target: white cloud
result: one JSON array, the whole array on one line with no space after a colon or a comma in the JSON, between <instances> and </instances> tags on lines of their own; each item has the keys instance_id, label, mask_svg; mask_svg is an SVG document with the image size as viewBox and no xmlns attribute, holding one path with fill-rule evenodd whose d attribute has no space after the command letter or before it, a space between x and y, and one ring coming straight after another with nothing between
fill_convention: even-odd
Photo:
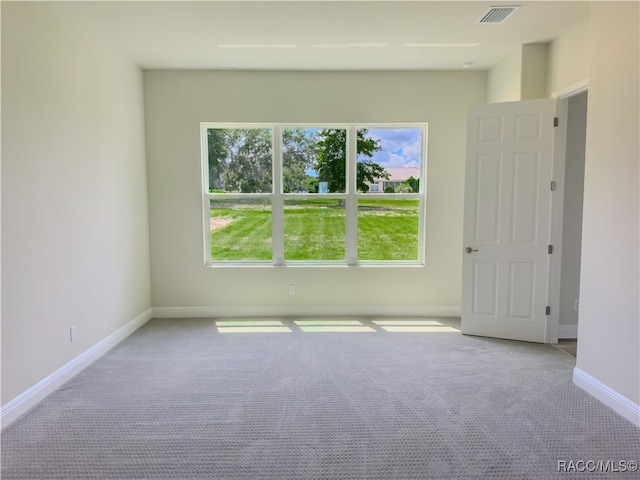
<instances>
[{"instance_id":1,"label":"white cloud","mask_svg":"<svg viewBox=\"0 0 640 480\"><path fill-rule=\"evenodd\" d=\"M415 168L419 168L420 166L420 165L419 161L413 160L406 162L404 166L406 167Z\"/></svg>"},{"instance_id":2,"label":"white cloud","mask_svg":"<svg viewBox=\"0 0 640 480\"><path fill-rule=\"evenodd\" d=\"M369 130L368 134L379 141L382 150L375 153L372 160L378 163L384 167L392 168L403 167L419 167L422 151L421 144L422 130L418 128L400 128L396 129L388 128L377 128Z\"/></svg>"},{"instance_id":3,"label":"white cloud","mask_svg":"<svg viewBox=\"0 0 640 480\"><path fill-rule=\"evenodd\" d=\"M389 160L386 166L391 168L396 167L404 167L406 162L406 160L404 156L392 153L389 157Z\"/></svg>"},{"instance_id":4,"label":"white cloud","mask_svg":"<svg viewBox=\"0 0 640 480\"><path fill-rule=\"evenodd\" d=\"M403 154L408 157L414 159L419 159L421 155L422 151L422 143L420 137L413 142L413 143L403 146Z\"/></svg>"}]
</instances>

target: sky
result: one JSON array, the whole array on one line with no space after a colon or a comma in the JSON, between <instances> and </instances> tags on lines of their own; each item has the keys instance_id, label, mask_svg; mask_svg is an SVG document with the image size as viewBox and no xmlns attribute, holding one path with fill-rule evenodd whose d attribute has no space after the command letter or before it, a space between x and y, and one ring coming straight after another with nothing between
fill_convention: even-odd
<instances>
[{"instance_id":1,"label":"sky","mask_svg":"<svg viewBox=\"0 0 640 480\"><path fill-rule=\"evenodd\" d=\"M385 168L420 167L420 162L422 150L422 129L418 128L370 128L367 135L379 140L382 149L374 154L373 161L381 165Z\"/></svg>"},{"instance_id":2,"label":"sky","mask_svg":"<svg viewBox=\"0 0 640 480\"><path fill-rule=\"evenodd\" d=\"M371 137L379 141L381 149L375 153L371 160L379 164L384 168L394 168L411 167L420 168L421 164L422 148L422 129L415 127L408 127L406 128L368 128L367 136ZM317 177L317 172L312 169L307 169L306 174ZM306 129L311 132L316 132L320 129L311 128Z\"/></svg>"}]
</instances>

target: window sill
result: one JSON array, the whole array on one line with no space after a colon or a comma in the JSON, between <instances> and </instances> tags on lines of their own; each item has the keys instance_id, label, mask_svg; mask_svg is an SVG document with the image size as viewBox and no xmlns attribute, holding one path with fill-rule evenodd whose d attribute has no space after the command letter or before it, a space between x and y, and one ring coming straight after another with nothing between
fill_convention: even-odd
<instances>
[{"instance_id":1,"label":"window sill","mask_svg":"<svg viewBox=\"0 0 640 480\"><path fill-rule=\"evenodd\" d=\"M349 264L345 262L323 262L301 261L295 262L287 262L283 264L275 264L271 262L213 262L204 264L204 268L311 268L315 269L320 268L423 268L426 266L421 262L414 262L410 261L404 262L360 262L353 264Z\"/></svg>"}]
</instances>

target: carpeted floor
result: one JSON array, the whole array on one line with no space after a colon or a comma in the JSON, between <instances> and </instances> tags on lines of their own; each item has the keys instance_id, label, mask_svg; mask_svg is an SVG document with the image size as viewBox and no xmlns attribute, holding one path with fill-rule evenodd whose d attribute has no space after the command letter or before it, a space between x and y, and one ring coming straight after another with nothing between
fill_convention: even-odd
<instances>
[{"instance_id":1,"label":"carpeted floor","mask_svg":"<svg viewBox=\"0 0 640 480\"><path fill-rule=\"evenodd\" d=\"M152 320L2 432L1 480L24 479L274 479L281 480L332 479L388 480L395 479L473 479L640 478L639 472L558 472L559 462L597 461L640 461L640 430L571 383L575 358L552 346L464 336L451 328L433 323L413 331L398 331L367 319L351 319L350 331L330 332L318 325L298 326L290 320L238 334L236 325L229 323L220 332L213 320Z\"/></svg>"}]
</instances>

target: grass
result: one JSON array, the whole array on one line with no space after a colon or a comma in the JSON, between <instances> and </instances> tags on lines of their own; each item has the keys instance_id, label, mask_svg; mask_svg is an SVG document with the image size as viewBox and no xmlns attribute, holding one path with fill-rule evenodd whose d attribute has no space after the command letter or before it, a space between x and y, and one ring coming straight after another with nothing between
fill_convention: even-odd
<instances>
[{"instance_id":1,"label":"grass","mask_svg":"<svg viewBox=\"0 0 640 480\"><path fill-rule=\"evenodd\" d=\"M358 260L418 260L418 200L399 200L361 199L359 203L358 220ZM285 205L285 260L343 260L345 256L345 211L337 199L287 199ZM246 204L236 200L234 204L228 202L217 204L211 211L212 217L231 219L230 223L211 232L212 260L271 260L272 227L270 205L262 203Z\"/></svg>"},{"instance_id":2,"label":"grass","mask_svg":"<svg viewBox=\"0 0 640 480\"><path fill-rule=\"evenodd\" d=\"M345 256L345 212L343 207L338 204L338 200L330 200L320 203L314 199L312 200L286 200L285 205L284 246L286 260L343 260Z\"/></svg>"},{"instance_id":3,"label":"grass","mask_svg":"<svg viewBox=\"0 0 640 480\"><path fill-rule=\"evenodd\" d=\"M358 259L363 260L418 260L418 237L419 223L418 200L397 200L405 204L395 204L387 205L388 200L378 200L376 204L370 205L370 201L359 201L358 222Z\"/></svg>"},{"instance_id":4,"label":"grass","mask_svg":"<svg viewBox=\"0 0 640 480\"><path fill-rule=\"evenodd\" d=\"M221 201L212 201L211 218L216 217L233 220L225 226L211 232L211 260L225 260L272 260L272 225L270 204L264 200L248 203L237 200L230 201L225 199Z\"/></svg>"}]
</instances>

